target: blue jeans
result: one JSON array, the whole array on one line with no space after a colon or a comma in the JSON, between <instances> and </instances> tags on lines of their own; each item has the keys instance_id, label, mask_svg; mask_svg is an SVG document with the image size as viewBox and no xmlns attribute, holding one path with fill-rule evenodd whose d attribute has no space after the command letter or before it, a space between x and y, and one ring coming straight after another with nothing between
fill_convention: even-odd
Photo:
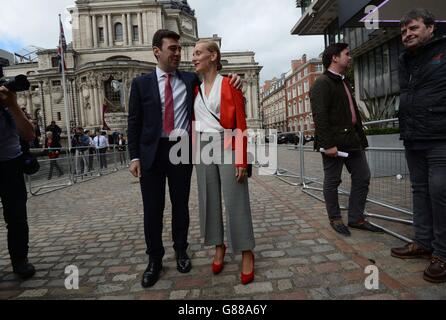
<instances>
[{"instance_id":1,"label":"blue jeans","mask_svg":"<svg viewBox=\"0 0 446 320\"><path fill-rule=\"evenodd\" d=\"M415 242L426 249L433 251L433 255L446 260L446 142L428 149L422 150L414 150L406 149L406 157L410 173L413 195Z\"/></svg>"}]
</instances>

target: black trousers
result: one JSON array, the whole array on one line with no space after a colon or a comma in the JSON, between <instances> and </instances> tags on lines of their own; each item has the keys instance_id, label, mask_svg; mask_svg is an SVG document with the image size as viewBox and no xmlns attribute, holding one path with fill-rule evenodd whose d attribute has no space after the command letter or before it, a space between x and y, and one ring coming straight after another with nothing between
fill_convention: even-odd
<instances>
[{"instance_id":1,"label":"black trousers","mask_svg":"<svg viewBox=\"0 0 446 320\"><path fill-rule=\"evenodd\" d=\"M59 174L59 176L63 175L63 172L58 163L58 158L55 158L50 160L50 166L48 178L49 181L52 177L54 169L55 167L58 170Z\"/></svg>"},{"instance_id":2,"label":"black trousers","mask_svg":"<svg viewBox=\"0 0 446 320\"><path fill-rule=\"evenodd\" d=\"M94 148L90 148L88 151L89 154L88 159L88 170L89 172L93 171L94 163L95 159L96 151Z\"/></svg>"},{"instance_id":3,"label":"black trousers","mask_svg":"<svg viewBox=\"0 0 446 320\"><path fill-rule=\"evenodd\" d=\"M371 175L366 156L364 151L352 151L347 159L339 157L335 158L328 157L323 154L324 178L324 198L326 202L327 212L330 220L341 219L341 212L339 204L338 187L342 182L341 177L344 164L351 176L351 191L349 199L348 218L348 223L356 223L364 218L364 213L369 187Z\"/></svg>"},{"instance_id":4,"label":"black trousers","mask_svg":"<svg viewBox=\"0 0 446 320\"><path fill-rule=\"evenodd\" d=\"M102 148L97 152L99 152L99 156L100 168L103 169L103 168L107 169L107 160L106 156L107 148Z\"/></svg>"},{"instance_id":5,"label":"black trousers","mask_svg":"<svg viewBox=\"0 0 446 320\"><path fill-rule=\"evenodd\" d=\"M189 225L189 201L191 178L193 168L192 164L183 164L173 165L169 159L169 154L171 147L177 142L170 142L165 139L161 139L158 148L154 162L150 170L142 170L142 176L140 180L144 209L144 226L147 251L150 261L161 262L165 252L162 239L163 221L163 214L165 207L165 199L166 179L168 183L170 198L172 206L172 234L174 245L174 250L179 251L186 250L188 246L187 240Z\"/></svg>"},{"instance_id":6,"label":"black trousers","mask_svg":"<svg viewBox=\"0 0 446 320\"><path fill-rule=\"evenodd\" d=\"M20 158L0 163L0 196L3 207L3 214L7 229L7 234L8 248L12 262L17 261L27 258L28 254L29 231L27 219L27 210L26 206L27 200L27 192L24 179L22 167L22 160Z\"/></svg>"},{"instance_id":7,"label":"black trousers","mask_svg":"<svg viewBox=\"0 0 446 320\"><path fill-rule=\"evenodd\" d=\"M425 248L433 251L433 255L446 260L446 143L422 150L416 150L406 149L406 157L410 174L413 196L413 208L414 214L413 218L415 235L415 242Z\"/></svg>"}]
</instances>

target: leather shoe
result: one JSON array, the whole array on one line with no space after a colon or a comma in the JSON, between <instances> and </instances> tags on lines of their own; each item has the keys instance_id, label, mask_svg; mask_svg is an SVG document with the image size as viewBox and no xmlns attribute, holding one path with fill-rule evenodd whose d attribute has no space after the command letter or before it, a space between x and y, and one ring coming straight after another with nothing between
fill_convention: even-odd
<instances>
[{"instance_id":1,"label":"leather shoe","mask_svg":"<svg viewBox=\"0 0 446 320\"><path fill-rule=\"evenodd\" d=\"M373 225L367 221L365 220L355 223L349 223L348 225L350 228L362 230L372 232L378 233L382 233L383 231L382 229Z\"/></svg>"},{"instance_id":2,"label":"leather shoe","mask_svg":"<svg viewBox=\"0 0 446 320\"><path fill-rule=\"evenodd\" d=\"M425 269L423 277L426 281L434 283L442 283L446 282L446 261L443 260L437 257L433 257L431 264Z\"/></svg>"},{"instance_id":3,"label":"leather shoe","mask_svg":"<svg viewBox=\"0 0 446 320\"><path fill-rule=\"evenodd\" d=\"M418 259L416 258L425 259L431 259L432 257L432 252L419 245L415 243L409 243L403 247L393 248L391 250L391 256L402 259Z\"/></svg>"},{"instance_id":4,"label":"leather shoe","mask_svg":"<svg viewBox=\"0 0 446 320\"><path fill-rule=\"evenodd\" d=\"M330 221L330 224L333 229L340 234L341 234L347 237L351 236L351 234L349 230L345 225L341 219L337 219L339 220L334 220Z\"/></svg>"},{"instance_id":5,"label":"leather shoe","mask_svg":"<svg viewBox=\"0 0 446 320\"><path fill-rule=\"evenodd\" d=\"M28 259L24 259L22 260L13 262L12 264L13 268L13 272L17 274L21 279L28 279L32 277L36 272L35 268L32 264L28 262Z\"/></svg>"},{"instance_id":6,"label":"leather shoe","mask_svg":"<svg viewBox=\"0 0 446 320\"><path fill-rule=\"evenodd\" d=\"M181 273L187 273L191 271L192 266L191 261L186 251L178 251L180 252L176 252L177 270Z\"/></svg>"},{"instance_id":7,"label":"leather shoe","mask_svg":"<svg viewBox=\"0 0 446 320\"><path fill-rule=\"evenodd\" d=\"M162 264L160 263L153 262L149 262L148 266L143 274L142 282L141 283L142 287L146 288L151 287L156 284L159 278L162 268Z\"/></svg>"}]
</instances>

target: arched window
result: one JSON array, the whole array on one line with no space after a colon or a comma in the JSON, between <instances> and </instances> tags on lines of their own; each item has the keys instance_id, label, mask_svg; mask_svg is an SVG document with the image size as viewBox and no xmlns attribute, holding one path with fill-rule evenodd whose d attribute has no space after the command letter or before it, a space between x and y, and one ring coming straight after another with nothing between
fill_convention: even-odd
<instances>
[{"instance_id":1,"label":"arched window","mask_svg":"<svg viewBox=\"0 0 446 320\"><path fill-rule=\"evenodd\" d=\"M123 41L123 27L121 23L116 23L115 26L115 41Z\"/></svg>"}]
</instances>

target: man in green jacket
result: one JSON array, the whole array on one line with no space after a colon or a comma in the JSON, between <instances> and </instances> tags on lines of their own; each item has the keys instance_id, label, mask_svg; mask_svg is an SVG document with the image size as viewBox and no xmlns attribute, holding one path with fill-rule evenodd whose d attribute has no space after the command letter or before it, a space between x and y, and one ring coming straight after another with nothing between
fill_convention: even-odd
<instances>
[{"instance_id":1,"label":"man in green jacket","mask_svg":"<svg viewBox=\"0 0 446 320\"><path fill-rule=\"evenodd\" d=\"M344 163L351 175L352 182L351 192L349 200L348 226L352 228L374 232L381 232L382 230L374 226L365 220L364 212L370 181L370 170L366 159L365 150L368 146L367 140L363 130L359 112L349 84L344 76L351 60L348 44L338 43L327 47L323 54L323 63L326 70L315 82L310 91L310 97L315 127L315 149L322 152L324 172L324 196L330 223L334 230L343 235L350 236L350 232L343 222L338 197L338 188L341 182L341 176ZM347 157L341 153L348 153Z\"/></svg>"}]
</instances>

